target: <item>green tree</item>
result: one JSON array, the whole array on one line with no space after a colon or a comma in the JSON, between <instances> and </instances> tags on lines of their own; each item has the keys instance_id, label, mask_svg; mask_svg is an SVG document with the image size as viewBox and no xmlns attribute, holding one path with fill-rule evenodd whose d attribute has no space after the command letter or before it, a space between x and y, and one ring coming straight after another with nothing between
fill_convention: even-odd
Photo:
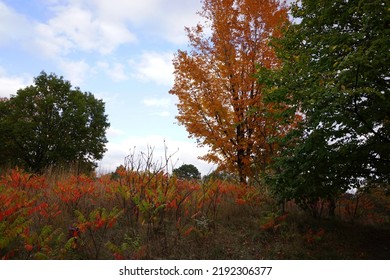
<instances>
[{"instance_id":1,"label":"green tree","mask_svg":"<svg viewBox=\"0 0 390 280\"><path fill-rule=\"evenodd\" d=\"M6 136L10 134L10 129L6 124L5 118L9 113L8 102L7 104L8 100L7 98L0 98L0 160L1 158L0 165L0 169L1 171L1 167L8 167L10 157L12 153L11 152L9 148L11 140L13 140Z\"/></svg>"},{"instance_id":2,"label":"green tree","mask_svg":"<svg viewBox=\"0 0 390 280\"><path fill-rule=\"evenodd\" d=\"M191 164L184 164L181 166L173 170L173 174L177 176L178 178L183 179L199 179L201 178L201 174L195 166Z\"/></svg>"},{"instance_id":3,"label":"green tree","mask_svg":"<svg viewBox=\"0 0 390 280\"><path fill-rule=\"evenodd\" d=\"M269 101L289 106L287 110L278 111L284 116L284 121L291 124L296 115L301 116L301 121L283 140L284 150L276 161L270 181L280 198L287 199L293 198L307 210L316 211L312 207L320 198L329 200L332 206L337 195L351 188L362 188L366 189L370 186L390 183L390 95L389 91L390 43L390 13L388 0L331 0L303 0L293 5L291 11L297 22L286 28L284 37L272 41L283 66L280 70L271 71L261 68L259 75L261 81L268 84L268 97Z\"/></svg>"},{"instance_id":4,"label":"green tree","mask_svg":"<svg viewBox=\"0 0 390 280\"><path fill-rule=\"evenodd\" d=\"M76 164L79 171L85 171L95 166L94 161L101 159L105 151L106 138L105 133L109 126L103 101L97 99L89 92L82 93L79 88L72 89L72 85L62 77L58 77L54 74L48 75L42 71L39 76L34 79L34 85L18 90L16 95L0 103L0 121L2 134L1 139L7 148L0 150L2 156L6 162L23 167L35 172L39 172L50 166L67 166Z\"/></svg>"}]
</instances>

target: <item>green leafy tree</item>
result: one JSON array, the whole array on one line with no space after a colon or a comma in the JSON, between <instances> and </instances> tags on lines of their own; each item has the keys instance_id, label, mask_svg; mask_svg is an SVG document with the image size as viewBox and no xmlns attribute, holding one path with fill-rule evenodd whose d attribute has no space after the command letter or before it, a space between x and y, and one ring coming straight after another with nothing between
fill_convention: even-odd
<instances>
[{"instance_id":1,"label":"green leafy tree","mask_svg":"<svg viewBox=\"0 0 390 280\"><path fill-rule=\"evenodd\" d=\"M321 198L330 201L331 215L334 209L334 200L337 195L351 188L361 188L368 189L371 185L390 184L390 94L389 90L390 44L390 13L388 0L349 0L303 0L293 5L291 11L297 22L286 28L284 37L272 41L283 66L280 70L270 71L262 68L259 74L260 80L268 85L268 100L288 106L288 110L279 110L279 115L284 115L284 121L291 124L296 115L301 116L301 122L290 131L281 144L285 147L275 164L270 180L277 194L284 199L294 199L309 211L314 211L313 206Z\"/></svg>"},{"instance_id":2,"label":"green leafy tree","mask_svg":"<svg viewBox=\"0 0 390 280\"><path fill-rule=\"evenodd\" d=\"M13 140L6 136L10 134L10 129L6 124L5 118L9 113L8 102L7 104L8 100L7 98L0 98L0 160L1 158L0 168L2 167L6 167L9 162L10 155L12 154L9 148L10 142L11 140Z\"/></svg>"},{"instance_id":3,"label":"green leafy tree","mask_svg":"<svg viewBox=\"0 0 390 280\"><path fill-rule=\"evenodd\" d=\"M2 156L9 164L21 166L37 173L50 166L67 166L76 164L80 171L86 171L94 167L94 161L101 159L105 151L106 138L105 133L109 126L103 101L97 99L89 92L82 93L79 88L72 89L72 85L62 77L58 77L54 74L48 75L42 71L39 76L35 78L34 85L18 90L16 95L0 103L0 121L2 134L1 138L6 148L0 150Z\"/></svg>"},{"instance_id":4,"label":"green leafy tree","mask_svg":"<svg viewBox=\"0 0 390 280\"><path fill-rule=\"evenodd\" d=\"M201 178L201 174L195 166L191 164L184 164L181 166L173 170L173 174L177 176L178 178L183 179L199 179Z\"/></svg>"}]
</instances>

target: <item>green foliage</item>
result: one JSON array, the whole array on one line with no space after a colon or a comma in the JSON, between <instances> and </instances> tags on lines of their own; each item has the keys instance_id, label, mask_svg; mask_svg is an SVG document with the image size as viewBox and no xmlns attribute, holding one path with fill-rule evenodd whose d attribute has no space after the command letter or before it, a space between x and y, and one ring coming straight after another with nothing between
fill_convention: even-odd
<instances>
[{"instance_id":1,"label":"green foliage","mask_svg":"<svg viewBox=\"0 0 390 280\"><path fill-rule=\"evenodd\" d=\"M61 77L57 77L54 73L49 75L42 71L39 76L35 78L34 85L18 90L17 94L9 99L0 102L0 130L2 145L0 153L7 163L14 165L18 165L35 172L39 172L49 166L77 164L79 169L92 169L95 160L101 159L105 150L106 137L105 132L109 125L107 117L104 113L104 103L96 98L89 92L82 93L79 88L72 89L72 85Z\"/></svg>"},{"instance_id":2,"label":"green foliage","mask_svg":"<svg viewBox=\"0 0 390 280\"><path fill-rule=\"evenodd\" d=\"M300 22L291 25L284 30L285 37L272 41L283 66L280 70L261 69L259 73L260 81L267 85L268 101L289 106L275 113L293 128L279 144L284 148L274 166L272 174L269 178L278 196L283 199L294 199L304 207L308 207L322 198L332 201L335 196L351 188L358 188L381 184L385 185L390 183L390 100L389 83L390 51L390 12L388 8L388 1L380 0L365 1L361 0L348 1L340 0L325 1L303 0L298 4L292 4L292 15ZM302 119L295 127L292 120L298 116Z\"/></svg>"},{"instance_id":3,"label":"green foliage","mask_svg":"<svg viewBox=\"0 0 390 280\"><path fill-rule=\"evenodd\" d=\"M52 225L44 225L40 230L40 232L34 232L27 234L22 235L25 243L25 250L29 252L28 254L28 258L33 259L52 259L58 257L61 253L61 248L65 237L60 228L54 229Z\"/></svg>"},{"instance_id":4,"label":"green foliage","mask_svg":"<svg viewBox=\"0 0 390 280\"><path fill-rule=\"evenodd\" d=\"M6 135L10 135L11 131L10 127L6 125L7 123L5 117L9 114L10 110L8 103L9 100L6 98L0 98L0 152L0 158L2 159L2 163L0 163L0 172L3 166L4 167L8 167L7 164L9 164L9 160L12 154L12 152L9 148L9 147L12 143L12 139Z\"/></svg>"},{"instance_id":5,"label":"green foliage","mask_svg":"<svg viewBox=\"0 0 390 280\"><path fill-rule=\"evenodd\" d=\"M183 179L199 179L201 178L201 174L197 168L194 165L190 164L184 164L181 166L173 170L173 174L177 176L178 178Z\"/></svg>"}]
</instances>

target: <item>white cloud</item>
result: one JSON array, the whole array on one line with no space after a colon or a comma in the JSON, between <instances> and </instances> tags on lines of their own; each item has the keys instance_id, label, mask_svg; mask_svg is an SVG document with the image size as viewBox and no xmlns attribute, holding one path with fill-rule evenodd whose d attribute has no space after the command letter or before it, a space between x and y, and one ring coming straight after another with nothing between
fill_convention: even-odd
<instances>
[{"instance_id":1,"label":"white cloud","mask_svg":"<svg viewBox=\"0 0 390 280\"><path fill-rule=\"evenodd\" d=\"M149 98L142 100L142 103L146 105L146 106L153 107L168 107L170 104L170 99L166 98Z\"/></svg>"},{"instance_id":2,"label":"white cloud","mask_svg":"<svg viewBox=\"0 0 390 280\"><path fill-rule=\"evenodd\" d=\"M128 79L128 77L126 73L125 72L125 67L123 64L119 63L114 63L114 64L111 68L107 74L110 76L113 81L123 81Z\"/></svg>"},{"instance_id":3,"label":"white cloud","mask_svg":"<svg viewBox=\"0 0 390 280\"><path fill-rule=\"evenodd\" d=\"M46 24L40 23L35 26L35 33L36 35L32 43L34 47L38 50L41 55L52 58L56 59L60 56L64 56L68 54L73 45L71 41L65 36L57 36L55 30Z\"/></svg>"},{"instance_id":4,"label":"white cloud","mask_svg":"<svg viewBox=\"0 0 390 280\"><path fill-rule=\"evenodd\" d=\"M71 79L77 82L84 80L82 70L88 70L87 61L96 53L110 58L115 57L117 49L126 44L137 42L136 31L140 37L146 34L152 38L157 38L176 43L184 43L186 39L183 26L195 26L198 17L195 12L199 9L200 5L192 0L148 0L138 1L118 0L114 2L105 0L49 0L44 2L46 19L31 19L17 12L0 1L0 44L18 44L38 56L48 58L64 71L65 78L69 78L68 74L71 73ZM172 53L163 52L161 53L144 51L139 59L133 60L133 77L145 82L153 82L159 85L172 86L173 79ZM109 64L107 74L114 81L122 81L129 78L126 72L126 66L119 63ZM68 67L72 65L82 67L73 73Z\"/></svg>"},{"instance_id":5,"label":"white cloud","mask_svg":"<svg viewBox=\"0 0 390 280\"><path fill-rule=\"evenodd\" d=\"M95 9L97 14L102 18L110 21L114 20L125 21L131 21L132 23L139 24L152 17L155 13L156 8L160 6L158 4L161 0L147 0L137 1L119 0L115 0L115 4L112 2L105 0L84 0L83 2L88 5L89 5Z\"/></svg>"},{"instance_id":6,"label":"white cloud","mask_svg":"<svg viewBox=\"0 0 390 280\"><path fill-rule=\"evenodd\" d=\"M69 3L66 5L57 5L52 8L54 15L47 23L41 23L36 26L36 44L42 50L43 54L50 56L66 55L71 51L96 51L102 54L106 55L114 51L119 45L136 41L135 35L128 30L125 23L115 20L109 21L96 17L93 10L74 3Z\"/></svg>"},{"instance_id":7,"label":"white cloud","mask_svg":"<svg viewBox=\"0 0 390 280\"><path fill-rule=\"evenodd\" d=\"M126 133L122 130L111 127L110 126L107 130L107 137L112 138L118 137L123 135Z\"/></svg>"},{"instance_id":8,"label":"white cloud","mask_svg":"<svg viewBox=\"0 0 390 280\"><path fill-rule=\"evenodd\" d=\"M65 79L70 81L73 86L80 86L84 81L89 71L91 71L91 67L83 60L79 60L79 61L74 60L58 59L58 64L63 73L63 75Z\"/></svg>"},{"instance_id":9,"label":"white cloud","mask_svg":"<svg viewBox=\"0 0 390 280\"><path fill-rule=\"evenodd\" d=\"M183 31L185 26L194 26L199 21L199 17L196 13L201 7L200 1L188 0L146 0L138 1L116 0L114 6L111 1L103 0L83 0L93 7L100 18L110 21L116 20L123 22L129 22L133 27L137 28L148 29L148 32L153 34L170 42L178 44L184 44L187 40L186 36Z\"/></svg>"},{"instance_id":10,"label":"white cloud","mask_svg":"<svg viewBox=\"0 0 390 280\"><path fill-rule=\"evenodd\" d=\"M168 111L161 111L157 112L154 112L150 114L153 116L157 116L163 118L170 117L171 115L172 114Z\"/></svg>"},{"instance_id":11,"label":"white cloud","mask_svg":"<svg viewBox=\"0 0 390 280\"><path fill-rule=\"evenodd\" d=\"M186 0L170 0L168 5L164 0L159 1L161 4L160 9L161 9L156 17L156 23L159 25L154 28L162 35L162 37L166 40L172 43L177 44L184 44L188 42L187 34L184 31L184 27L188 27L195 26L201 20L200 16L195 13L201 10L201 6L200 1Z\"/></svg>"},{"instance_id":12,"label":"white cloud","mask_svg":"<svg viewBox=\"0 0 390 280\"><path fill-rule=\"evenodd\" d=\"M14 43L14 41L20 41L30 36L31 32L31 25L25 16L19 14L15 11L4 4L4 3L0 2L0 45L8 44L10 43Z\"/></svg>"},{"instance_id":13,"label":"white cloud","mask_svg":"<svg viewBox=\"0 0 390 280\"><path fill-rule=\"evenodd\" d=\"M135 78L145 82L151 81L156 83L160 85L170 86L173 84L174 78L173 74L174 68L172 63L173 55L172 53L165 52L161 53L155 52L143 52L139 60L137 61L130 61L130 65L132 65L135 71L133 75Z\"/></svg>"},{"instance_id":14,"label":"white cloud","mask_svg":"<svg viewBox=\"0 0 390 280\"><path fill-rule=\"evenodd\" d=\"M192 0L147 0L139 1L117 0L115 2L104 0L52 0L45 2L47 8L46 13L50 18L45 21L33 21L15 11L0 1L0 45L17 40L21 42L28 42L25 47L38 51L41 55L52 58L69 55L77 51L92 52L97 52L103 55L112 54L119 46L137 41L135 32L161 38L174 43L185 43L187 39L183 30L185 26L194 26L198 20L196 12L200 7L200 3Z\"/></svg>"},{"instance_id":15,"label":"white cloud","mask_svg":"<svg viewBox=\"0 0 390 280\"><path fill-rule=\"evenodd\" d=\"M101 61L97 63L97 67L103 69L106 74L110 77L112 81L116 82L128 80L128 75L126 74L125 67L122 63L118 63L118 62L111 64L107 62L103 61Z\"/></svg>"},{"instance_id":16,"label":"white cloud","mask_svg":"<svg viewBox=\"0 0 390 280\"><path fill-rule=\"evenodd\" d=\"M168 117L172 114L168 111L163 111L156 114L157 115L161 117Z\"/></svg>"},{"instance_id":17,"label":"white cloud","mask_svg":"<svg viewBox=\"0 0 390 280\"><path fill-rule=\"evenodd\" d=\"M17 90L27 87L27 86L32 84L33 81L32 77L26 76L28 75L20 76L11 76L7 75L6 71L1 67L0 68L0 97L9 97L16 94Z\"/></svg>"},{"instance_id":18,"label":"white cloud","mask_svg":"<svg viewBox=\"0 0 390 280\"><path fill-rule=\"evenodd\" d=\"M158 108L162 108L166 109L170 107L172 103L170 99L168 98L145 98L147 99L143 99L142 102L143 104L149 107ZM154 111L151 115L155 116L164 117L162 118L171 116L171 114L168 110L164 110L162 111Z\"/></svg>"}]
</instances>

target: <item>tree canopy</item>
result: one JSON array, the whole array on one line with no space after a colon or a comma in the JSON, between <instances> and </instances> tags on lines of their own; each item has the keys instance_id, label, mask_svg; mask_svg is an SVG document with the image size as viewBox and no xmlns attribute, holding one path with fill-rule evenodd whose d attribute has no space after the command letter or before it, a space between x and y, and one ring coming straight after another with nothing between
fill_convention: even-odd
<instances>
[{"instance_id":1,"label":"tree canopy","mask_svg":"<svg viewBox=\"0 0 390 280\"><path fill-rule=\"evenodd\" d=\"M276 147L267 140L273 137L277 137L280 132L279 123L267 117L267 112L273 107L263 102L262 86L255 77L257 64L270 68L278 66L278 61L273 50L269 45L270 36L279 37L279 28L287 22L287 8L273 0L256 1L252 0L203 0L203 10L199 13L206 21L205 25L199 24L195 27L186 29L190 46L190 51L178 51L173 60L175 81L170 93L177 96L179 100L178 104L179 114L177 118L180 124L185 126L191 137L197 139L199 145L210 147L209 153L202 158L208 161L217 163L220 169L235 172L243 183L259 169L264 169L269 162Z\"/></svg>"},{"instance_id":2,"label":"tree canopy","mask_svg":"<svg viewBox=\"0 0 390 280\"><path fill-rule=\"evenodd\" d=\"M179 167L180 168L173 169L173 174L177 176L178 178L183 179L201 179L201 174L197 168L194 165L190 164L184 164Z\"/></svg>"},{"instance_id":3,"label":"tree canopy","mask_svg":"<svg viewBox=\"0 0 390 280\"><path fill-rule=\"evenodd\" d=\"M283 112L287 121L296 115L301 115L301 122L283 138L282 146L286 147L276 162L271 180L277 194L284 198L293 198L307 208L320 198L332 200L335 196L352 188L366 188L370 186L390 183L390 94L389 90L390 44L390 21L388 1L380 0L347 0L303 0L292 6L291 12L298 22L286 28L282 37L272 41L282 62L282 67L275 71L261 70L259 76L261 81L268 84L268 98L271 103L288 104L288 109Z\"/></svg>"},{"instance_id":4,"label":"tree canopy","mask_svg":"<svg viewBox=\"0 0 390 280\"><path fill-rule=\"evenodd\" d=\"M18 90L16 95L7 100L0 102L0 123L2 146L0 152L4 163L20 166L35 172L39 172L50 166L78 164L78 168L89 169L94 166L94 161L101 159L105 151L106 138L105 133L109 125L107 117L104 113L105 109L103 101L97 99L89 92L83 92L78 88L72 89L72 85L62 77L58 77L54 74L48 74L42 72L34 80L34 85Z\"/></svg>"}]
</instances>

